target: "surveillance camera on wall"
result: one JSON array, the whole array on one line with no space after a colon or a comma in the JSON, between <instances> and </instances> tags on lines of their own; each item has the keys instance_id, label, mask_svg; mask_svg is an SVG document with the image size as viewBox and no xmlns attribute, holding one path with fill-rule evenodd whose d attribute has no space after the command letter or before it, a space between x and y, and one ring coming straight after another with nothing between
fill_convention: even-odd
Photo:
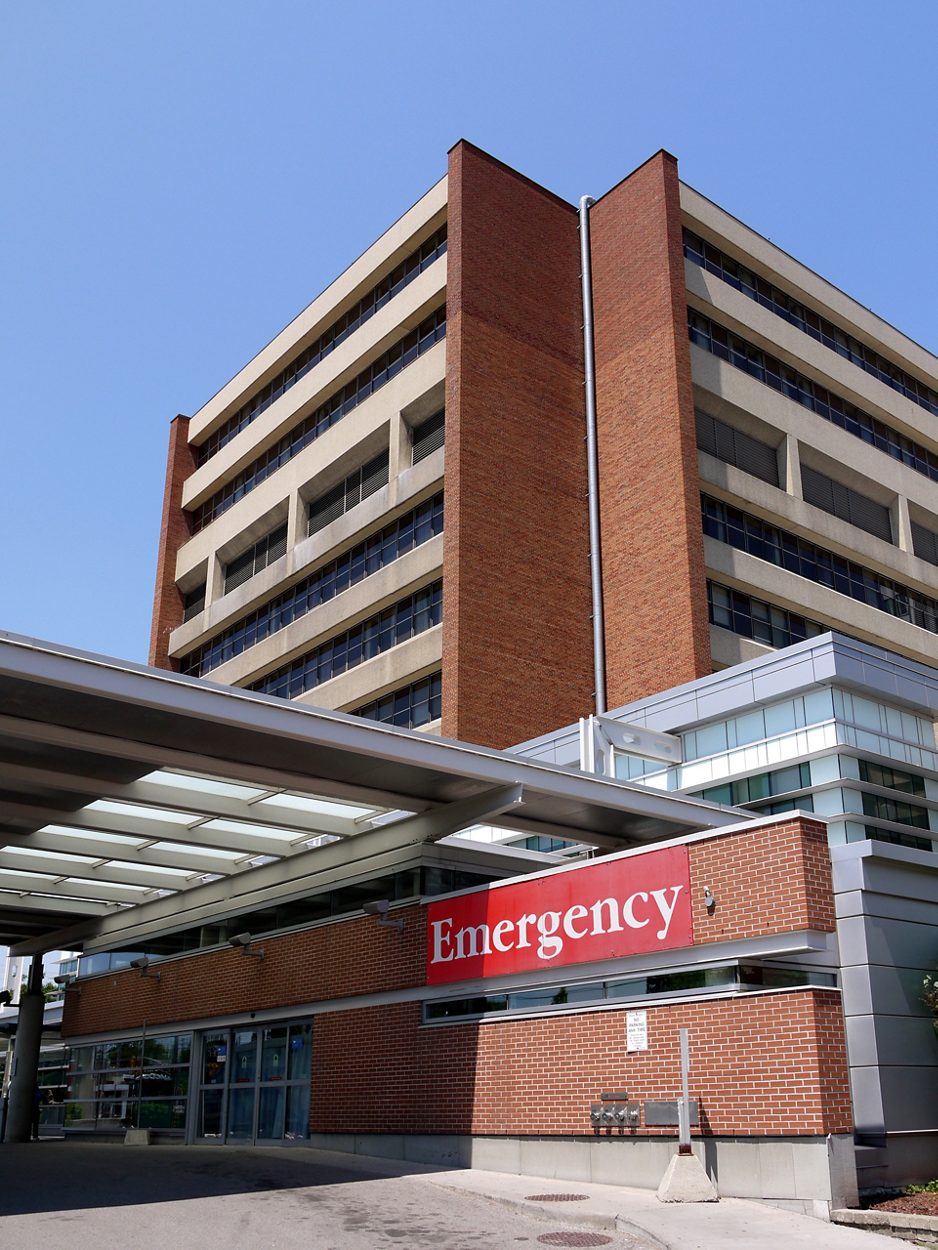
<instances>
[{"instance_id":1,"label":"surveillance camera on wall","mask_svg":"<svg viewBox=\"0 0 938 1250\"><path fill-rule=\"evenodd\" d=\"M149 966L150 961L148 956L142 956L130 961L130 967L135 969L146 970ZM56 978L57 982L60 978Z\"/></svg>"},{"instance_id":2,"label":"surveillance camera on wall","mask_svg":"<svg viewBox=\"0 0 938 1250\"><path fill-rule=\"evenodd\" d=\"M241 949L243 954L264 958L264 948L260 947L256 948L252 948L253 937L251 933L247 932L243 932L232 936L228 938L228 945L235 949Z\"/></svg>"},{"instance_id":3,"label":"surveillance camera on wall","mask_svg":"<svg viewBox=\"0 0 938 1250\"><path fill-rule=\"evenodd\" d=\"M375 915L381 917L385 917L389 911L390 903L388 899L382 899L375 901L367 902L362 905L362 910L369 915Z\"/></svg>"}]
</instances>

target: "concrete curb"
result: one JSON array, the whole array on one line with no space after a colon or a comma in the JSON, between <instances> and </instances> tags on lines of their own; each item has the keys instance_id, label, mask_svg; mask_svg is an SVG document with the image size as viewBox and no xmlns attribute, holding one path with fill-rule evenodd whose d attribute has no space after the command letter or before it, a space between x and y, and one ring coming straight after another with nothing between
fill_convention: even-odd
<instances>
[{"instance_id":1,"label":"concrete curb","mask_svg":"<svg viewBox=\"0 0 938 1250\"><path fill-rule=\"evenodd\" d=\"M841 1224L877 1230L888 1228L897 1231L911 1231L926 1232L938 1236L938 1216L928 1216L878 1210L862 1210L840 1209L831 1211L831 1222Z\"/></svg>"}]
</instances>

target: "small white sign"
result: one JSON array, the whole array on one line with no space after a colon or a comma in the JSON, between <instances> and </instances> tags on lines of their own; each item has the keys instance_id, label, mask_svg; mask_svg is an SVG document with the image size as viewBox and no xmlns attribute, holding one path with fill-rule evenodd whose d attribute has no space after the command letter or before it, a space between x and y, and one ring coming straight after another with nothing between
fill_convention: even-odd
<instances>
[{"instance_id":1,"label":"small white sign","mask_svg":"<svg viewBox=\"0 0 938 1250\"><path fill-rule=\"evenodd\" d=\"M648 1048L647 1011L628 1011L627 1016L627 1052L644 1051Z\"/></svg>"}]
</instances>

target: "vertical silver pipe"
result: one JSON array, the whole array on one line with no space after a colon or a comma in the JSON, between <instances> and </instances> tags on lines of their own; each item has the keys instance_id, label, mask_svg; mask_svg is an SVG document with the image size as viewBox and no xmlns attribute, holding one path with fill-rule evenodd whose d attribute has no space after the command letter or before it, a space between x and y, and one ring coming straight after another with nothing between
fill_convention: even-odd
<instances>
[{"instance_id":1,"label":"vertical silver pipe","mask_svg":"<svg viewBox=\"0 0 938 1250\"><path fill-rule=\"evenodd\" d=\"M594 340L589 215L589 208L595 201L591 196L582 196L579 202L579 218L585 383L587 463L588 479L589 552L591 575L595 713L600 716L606 712L605 657L598 479Z\"/></svg>"}]
</instances>

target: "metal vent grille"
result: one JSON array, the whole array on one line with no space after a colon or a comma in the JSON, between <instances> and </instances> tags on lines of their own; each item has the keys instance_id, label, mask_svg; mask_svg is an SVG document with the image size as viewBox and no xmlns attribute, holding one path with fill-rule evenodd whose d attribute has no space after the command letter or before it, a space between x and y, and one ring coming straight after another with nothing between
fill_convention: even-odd
<instances>
[{"instance_id":1,"label":"metal vent grille","mask_svg":"<svg viewBox=\"0 0 938 1250\"><path fill-rule=\"evenodd\" d=\"M889 509L854 490L839 483L806 465L802 465L801 471L803 496L805 501L888 542L893 542Z\"/></svg>"},{"instance_id":2,"label":"metal vent grille","mask_svg":"<svg viewBox=\"0 0 938 1250\"><path fill-rule=\"evenodd\" d=\"M287 538L287 526L283 525L261 539L245 552L226 565L225 570L224 593L227 593L251 579L254 575L285 554Z\"/></svg>"},{"instance_id":3,"label":"metal vent grille","mask_svg":"<svg viewBox=\"0 0 938 1250\"><path fill-rule=\"evenodd\" d=\"M776 448L752 437L699 410L696 414L697 424L697 444L700 449L727 463L776 486L780 485Z\"/></svg>"},{"instance_id":4,"label":"metal vent grille","mask_svg":"<svg viewBox=\"0 0 938 1250\"><path fill-rule=\"evenodd\" d=\"M445 420L445 411L440 411L416 426L413 431L413 454L412 463L416 464L423 459L444 446Z\"/></svg>"},{"instance_id":5,"label":"metal vent grille","mask_svg":"<svg viewBox=\"0 0 938 1250\"><path fill-rule=\"evenodd\" d=\"M911 526L914 554L918 557L938 566L938 534L912 521Z\"/></svg>"},{"instance_id":6,"label":"metal vent grille","mask_svg":"<svg viewBox=\"0 0 938 1250\"><path fill-rule=\"evenodd\" d=\"M203 611L205 606L206 584L202 585L183 595L183 621L188 621Z\"/></svg>"},{"instance_id":7,"label":"metal vent grille","mask_svg":"<svg viewBox=\"0 0 938 1250\"><path fill-rule=\"evenodd\" d=\"M387 484L389 476L389 454L387 450L357 469L341 482L310 503L308 521L308 535L316 533Z\"/></svg>"}]
</instances>

